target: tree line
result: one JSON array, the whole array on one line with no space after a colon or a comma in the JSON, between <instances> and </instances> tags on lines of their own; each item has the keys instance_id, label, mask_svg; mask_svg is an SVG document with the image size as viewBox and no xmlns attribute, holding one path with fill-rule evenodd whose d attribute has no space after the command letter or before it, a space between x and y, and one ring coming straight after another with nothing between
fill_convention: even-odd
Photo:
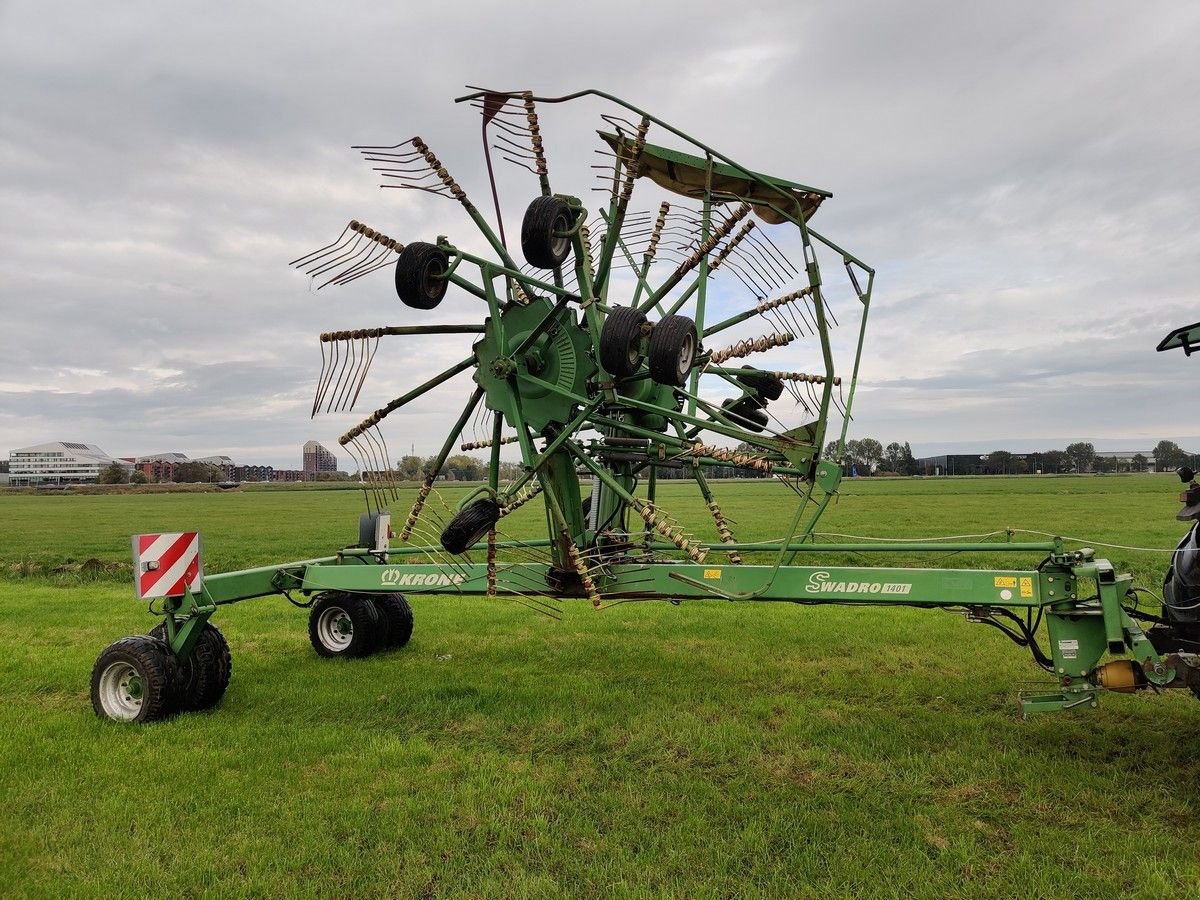
<instances>
[{"instance_id":1,"label":"tree line","mask_svg":"<svg viewBox=\"0 0 1200 900\"><path fill-rule=\"evenodd\" d=\"M981 455L978 468L983 474L1082 473L1100 473L1121 471L1146 472L1152 460L1156 471L1170 471L1183 465L1200 468L1200 456L1183 449L1177 443L1161 439L1148 456L1140 453L1133 455L1127 463L1112 457L1098 455L1091 442L1074 442L1060 450L1054 449L1024 454L1015 454L1003 449ZM830 442L825 449L825 458L840 463L847 473L857 472L860 476L877 472L905 475L927 474L913 455L909 443L892 442L885 447L873 438L848 441L839 459L836 442ZM940 474L973 474L968 472Z\"/></svg>"}]
</instances>

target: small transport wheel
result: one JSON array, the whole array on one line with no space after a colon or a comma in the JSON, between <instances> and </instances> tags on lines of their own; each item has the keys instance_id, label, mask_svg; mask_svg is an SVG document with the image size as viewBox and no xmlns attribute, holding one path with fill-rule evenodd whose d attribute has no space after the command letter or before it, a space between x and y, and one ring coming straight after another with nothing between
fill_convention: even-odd
<instances>
[{"instance_id":1,"label":"small transport wheel","mask_svg":"<svg viewBox=\"0 0 1200 900\"><path fill-rule=\"evenodd\" d=\"M552 196L539 196L530 203L523 218L521 237L522 252L528 263L536 268L555 269L562 265L571 252L571 239L565 233L573 229L576 215L567 202L561 198Z\"/></svg>"},{"instance_id":2,"label":"small transport wheel","mask_svg":"<svg viewBox=\"0 0 1200 900\"><path fill-rule=\"evenodd\" d=\"M413 631L414 619L411 607L403 594L399 593L374 594L372 598L379 615L383 637L381 643L381 649L396 649L405 646L409 641Z\"/></svg>"},{"instance_id":3,"label":"small transport wheel","mask_svg":"<svg viewBox=\"0 0 1200 900\"><path fill-rule=\"evenodd\" d=\"M464 553L486 536L500 518L500 506L491 498L483 498L473 502L458 512L445 527L440 537L440 543L447 552L454 554Z\"/></svg>"},{"instance_id":4,"label":"small transport wheel","mask_svg":"<svg viewBox=\"0 0 1200 900\"><path fill-rule=\"evenodd\" d=\"M223 696L229 684L232 666L229 647L219 628L206 621L189 657L181 662L177 660L176 693L178 711L199 711L211 708L217 704ZM150 636L167 643L166 626L161 623L150 631Z\"/></svg>"},{"instance_id":5,"label":"small transport wheel","mask_svg":"<svg viewBox=\"0 0 1200 900\"><path fill-rule=\"evenodd\" d=\"M610 311L603 324L599 344L599 360L605 371L616 378L627 378L636 373L642 361L641 349L642 327L646 320L646 315L636 308L617 306Z\"/></svg>"},{"instance_id":6,"label":"small transport wheel","mask_svg":"<svg viewBox=\"0 0 1200 900\"><path fill-rule=\"evenodd\" d=\"M756 372L736 375L734 379L744 387L756 393L764 400L771 401L779 399L783 392L784 386L783 382L774 375L768 372ZM755 367L746 365L744 369L754 369Z\"/></svg>"},{"instance_id":7,"label":"small transport wheel","mask_svg":"<svg viewBox=\"0 0 1200 900\"><path fill-rule=\"evenodd\" d=\"M449 266L447 254L437 246L421 242L407 244L399 255L395 270L395 290L401 301L409 307L425 310L431 310L439 305L446 293L448 281L444 276Z\"/></svg>"},{"instance_id":8,"label":"small transport wheel","mask_svg":"<svg viewBox=\"0 0 1200 900\"><path fill-rule=\"evenodd\" d=\"M370 597L342 592L324 592L317 597L310 611L309 628L310 641L317 654L323 657L336 657L353 658L367 656L377 649L383 633L379 612Z\"/></svg>"},{"instance_id":9,"label":"small transport wheel","mask_svg":"<svg viewBox=\"0 0 1200 900\"><path fill-rule=\"evenodd\" d=\"M100 654L93 668L91 679L91 699L93 708L99 717L117 721L145 723L161 719L175 712L177 668L176 658L166 643L149 635L138 635L124 638L113 643Z\"/></svg>"},{"instance_id":10,"label":"small transport wheel","mask_svg":"<svg viewBox=\"0 0 1200 900\"><path fill-rule=\"evenodd\" d=\"M670 315L659 321L653 329L648 350L648 361L650 376L656 383L679 387L685 384L686 378L692 367L697 348L697 339L694 321L686 316Z\"/></svg>"},{"instance_id":11,"label":"small transport wheel","mask_svg":"<svg viewBox=\"0 0 1200 900\"><path fill-rule=\"evenodd\" d=\"M744 396L740 398L731 398L722 402L722 410L738 425L756 433L763 431L769 422L769 418L764 408L764 403L755 397L749 396Z\"/></svg>"}]
</instances>

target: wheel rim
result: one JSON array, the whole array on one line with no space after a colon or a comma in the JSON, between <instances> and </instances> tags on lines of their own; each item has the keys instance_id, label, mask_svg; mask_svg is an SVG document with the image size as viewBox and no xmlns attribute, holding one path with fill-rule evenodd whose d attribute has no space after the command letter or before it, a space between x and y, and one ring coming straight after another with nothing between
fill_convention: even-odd
<instances>
[{"instance_id":1,"label":"wheel rim","mask_svg":"<svg viewBox=\"0 0 1200 900\"><path fill-rule=\"evenodd\" d=\"M695 339L694 335L688 335L681 343L677 364L678 375L682 378L690 371L694 357L695 345Z\"/></svg>"},{"instance_id":2,"label":"wheel rim","mask_svg":"<svg viewBox=\"0 0 1200 900\"><path fill-rule=\"evenodd\" d=\"M561 261L565 260L570 250L570 238L563 233L571 231L573 224L568 216L559 214L553 221L550 246L554 258Z\"/></svg>"},{"instance_id":3,"label":"wheel rim","mask_svg":"<svg viewBox=\"0 0 1200 900\"><path fill-rule=\"evenodd\" d=\"M101 675L98 692L101 705L107 715L114 720L130 721L136 718L142 709L144 694L144 687L140 673L132 664L125 662L114 662L107 667Z\"/></svg>"},{"instance_id":4,"label":"wheel rim","mask_svg":"<svg viewBox=\"0 0 1200 900\"><path fill-rule=\"evenodd\" d=\"M426 264L423 271L422 284L425 295L430 299L439 299L448 284L442 276L445 270L440 260L431 258Z\"/></svg>"},{"instance_id":5,"label":"wheel rim","mask_svg":"<svg viewBox=\"0 0 1200 900\"><path fill-rule=\"evenodd\" d=\"M330 606L320 612L317 622L317 630L318 638L324 647L338 653L348 648L352 642L354 630L353 623L348 613L340 607Z\"/></svg>"}]
</instances>

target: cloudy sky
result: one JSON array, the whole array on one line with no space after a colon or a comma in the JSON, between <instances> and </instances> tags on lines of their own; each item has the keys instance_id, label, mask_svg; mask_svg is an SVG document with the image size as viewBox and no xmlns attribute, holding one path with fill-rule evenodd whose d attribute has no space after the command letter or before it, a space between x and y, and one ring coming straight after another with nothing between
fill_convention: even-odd
<instances>
[{"instance_id":1,"label":"cloudy sky","mask_svg":"<svg viewBox=\"0 0 1200 900\"><path fill-rule=\"evenodd\" d=\"M413 192L386 191L349 146L424 137L483 209L488 206L476 114L453 101L465 84L557 94L592 86L625 97L754 168L833 191L814 224L874 266L878 273L851 436L910 441L918 455L956 449L1045 449L1083 438L1103 449L1146 449L1163 437L1200 450L1200 427L1189 413L1200 362L1153 349L1168 329L1200 320L1200 53L1200 5L1189 3L760 3L733 11L727 3L467 4L319 4L291 3L0 3L0 451L50 440L87 441L119 456L171 450L298 468L300 443L312 437L331 446L360 414L309 418L320 331L415 321L394 297L387 272L317 293L286 262L333 239L353 217L406 242L444 234L469 246L478 240L456 204ZM360 406L368 410L466 354L467 340L381 346ZM597 121L591 109L564 113L546 134L557 190L585 195ZM386 433L394 451L433 452L467 391L462 384L421 403Z\"/></svg>"}]
</instances>

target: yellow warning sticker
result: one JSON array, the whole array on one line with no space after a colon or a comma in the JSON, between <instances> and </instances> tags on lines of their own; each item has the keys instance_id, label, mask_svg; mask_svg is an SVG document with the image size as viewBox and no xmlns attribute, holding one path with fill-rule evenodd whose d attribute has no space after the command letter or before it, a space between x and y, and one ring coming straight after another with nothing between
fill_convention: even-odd
<instances>
[{"instance_id":1,"label":"yellow warning sticker","mask_svg":"<svg viewBox=\"0 0 1200 900\"><path fill-rule=\"evenodd\" d=\"M720 569L705 569L703 572L703 578L706 580L720 580L722 573Z\"/></svg>"},{"instance_id":2,"label":"yellow warning sticker","mask_svg":"<svg viewBox=\"0 0 1200 900\"><path fill-rule=\"evenodd\" d=\"M994 579L994 586L998 588L1017 588L1017 578L1014 576L996 576Z\"/></svg>"},{"instance_id":3,"label":"yellow warning sticker","mask_svg":"<svg viewBox=\"0 0 1200 900\"><path fill-rule=\"evenodd\" d=\"M1033 597L1033 577L1020 577L1020 596L1024 598L1029 598Z\"/></svg>"}]
</instances>

